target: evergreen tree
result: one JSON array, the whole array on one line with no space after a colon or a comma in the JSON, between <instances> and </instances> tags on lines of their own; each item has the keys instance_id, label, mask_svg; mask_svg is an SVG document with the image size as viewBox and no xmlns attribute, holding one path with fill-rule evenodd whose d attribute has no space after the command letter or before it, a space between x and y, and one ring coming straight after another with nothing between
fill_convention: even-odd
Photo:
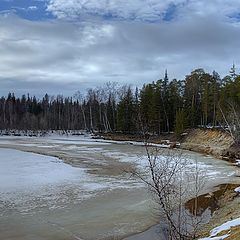
<instances>
[{"instance_id":1,"label":"evergreen tree","mask_svg":"<svg viewBox=\"0 0 240 240\"><path fill-rule=\"evenodd\" d=\"M183 109L179 109L176 113L175 128L175 132L178 138L183 133L187 126L186 115L186 114Z\"/></svg>"},{"instance_id":2,"label":"evergreen tree","mask_svg":"<svg viewBox=\"0 0 240 240\"><path fill-rule=\"evenodd\" d=\"M201 108L202 88L202 78L205 73L203 69L197 69L192 72L191 73L190 75L186 76L185 84L184 97L184 106L187 112L189 125L192 127L194 127L202 123L201 112L202 106Z\"/></svg>"},{"instance_id":3,"label":"evergreen tree","mask_svg":"<svg viewBox=\"0 0 240 240\"><path fill-rule=\"evenodd\" d=\"M118 130L127 133L131 133L135 132L136 128L136 119L134 119L134 99L132 91L130 87L129 86L126 92L120 101L118 105L117 127Z\"/></svg>"},{"instance_id":4,"label":"evergreen tree","mask_svg":"<svg viewBox=\"0 0 240 240\"><path fill-rule=\"evenodd\" d=\"M169 81L168 75L166 70L164 78L148 84L144 84L140 91L137 87L134 93L129 86L118 87L116 83L108 83L95 89L89 89L85 96L78 92L73 98L69 97L64 98L63 96L52 97L46 94L41 100L28 94L21 97L16 97L14 93L10 93L5 97L0 98L0 129L45 130L54 130L83 129L87 130L113 132L117 130L128 133L134 133L138 132L161 135L164 132L169 132L175 129L178 134L187 126L192 127L212 125L210 126L225 125L223 116L231 116L235 115L234 120L236 124L236 117L240 108L240 76L236 74L235 64L229 74L222 79L216 71L211 74L207 73L202 69L196 69L182 81L175 79Z\"/></svg>"}]
</instances>

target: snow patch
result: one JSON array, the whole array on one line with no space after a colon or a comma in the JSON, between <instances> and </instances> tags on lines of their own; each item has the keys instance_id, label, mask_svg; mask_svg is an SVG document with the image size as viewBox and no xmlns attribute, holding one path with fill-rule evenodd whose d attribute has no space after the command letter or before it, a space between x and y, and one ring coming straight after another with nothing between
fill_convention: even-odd
<instances>
[{"instance_id":1,"label":"snow patch","mask_svg":"<svg viewBox=\"0 0 240 240\"><path fill-rule=\"evenodd\" d=\"M236 159L236 161L235 165L240 166L240 159Z\"/></svg>"},{"instance_id":2,"label":"snow patch","mask_svg":"<svg viewBox=\"0 0 240 240\"><path fill-rule=\"evenodd\" d=\"M237 189L236 187L234 191L238 193L240 193L240 187L237 187Z\"/></svg>"},{"instance_id":3,"label":"snow patch","mask_svg":"<svg viewBox=\"0 0 240 240\"><path fill-rule=\"evenodd\" d=\"M224 231L228 231L229 229L229 232L232 227L235 227L240 225L240 224L240 218L239 218L232 220L225 223L217 227L212 230L211 229L210 236L206 238L202 238L198 240L219 240L224 239L230 236L229 233L225 235L221 236L216 236L220 233Z\"/></svg>"},{"instance_id":4,"label":"snow patch","mask_svg":"<svg viewBox=\"0 0 240 240\"><path fill-rule=\"evenodd\" d=\"M102 192L117 189L123 189L140 188L144 185L136 181L124 178L99 176L88 173L86 168L73 167L59 159L58 158L10 149L6 149L0 148L0 216L3 216L10 209L17 211L23 215L30 214L36 211L41 211L42 208L54 209L58 208L63 209L73 204L77 204L85 199L92 198Z\"/></svg>"},{"instance_id":5,"label":"snow patch","mask_svg":"<svg viewBox=\"0 0 240 240\"><path fill-rule=\"evenodd\" d=\"M22 189L38 187L39 186L56 184L66 182L70 180L76 180L79 178L87 178L86 174L83 169L78 168L74 168L68 164L64 164L63 161L57 158L36 154L30 153L26 153L21 151L9 149L0 149L0 182L5 184L1 184L1 192L6 191L14 191Z\"/></svg>"},{"instance_id":6,"label":"snow patch","mask_svg":"<svg viewBox=\"0 0 240 240\"><path fill-rule=\"evenodd\" d=\"M200 240L223 240L228 237L230 236L227 234L222 236L216 237L210 237L199 239Z\"/></svg>"}]
</instances>

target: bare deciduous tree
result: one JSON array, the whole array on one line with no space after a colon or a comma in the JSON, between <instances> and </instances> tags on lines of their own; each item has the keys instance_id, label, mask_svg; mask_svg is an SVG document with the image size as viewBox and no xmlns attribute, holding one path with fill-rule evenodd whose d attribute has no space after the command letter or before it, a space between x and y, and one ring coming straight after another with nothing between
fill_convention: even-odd
<instances>
[{"instance_id":1,"label":"bare deciduous tree","mask_svg":"<svg viewBox=\"0 0 240 240\"><path fill-rule=\"evenodd\" d=\"M227 102L227 111L224 112L219 103L219 108L222 115L223 121L224 122L222 125L223 129L225 129L224 125L225 126L227 126L227 132L228 130L230 134L236 144L240 144L240 113L237 106L232 102Z\"/></svg>"},{"instance_id":2,"label":"bare deciduous tree","mask_svg":"<svg viewBox=\"0 0 240 240\"><path fill-rule=\"evenodd\" d=\"M84 127L85 130L87 130L86 117L85 111L83 107L83 100L84 98L80 91L77 91L74 96L74 98L78 100L80 105L83 117Z\"/></svg>"},{"instance_id":3,"label":"bare deciduous tree","mask_svg":"<svg viewBox=\"0 0 240 240\"><path fill-rule=\"evenodd\" d=\"M157 212L160 218L160 222L166 223L168 227L166 239L175 240L189 240L195 238L201 224L202 218L198 213L198 201L197 197L203 189L204 183L204 177L199 168L197 162L190 162L183 156L181 152L171 151L163 152L157 148L150 147L146 144L147 163L143 170L134 170L132 174L143 181L147 186L150 193L153 199L157 204ZM189 212L185 207L186 201L193 198L195 199L193 209Z\"/></svg>"}]
</instances>

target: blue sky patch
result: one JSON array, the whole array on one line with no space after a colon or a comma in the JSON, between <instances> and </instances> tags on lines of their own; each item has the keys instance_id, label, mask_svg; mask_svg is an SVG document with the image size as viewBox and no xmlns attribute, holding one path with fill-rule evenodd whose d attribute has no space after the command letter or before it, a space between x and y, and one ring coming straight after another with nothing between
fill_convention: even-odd
<instances>
[{"instance_id":1,"label":"blue sky patch","mask_svg":"<svg viewBox=\"0 0 240 240\"><path fill-rule=\"evenodd\" d=\"M162 17L163 21L171 21L176 17L177 11L177 7L176 5L172 3L171 5L170 3L165 13L164 14L163 19Z\"/></svg>"},{"instance_id":2,"label":"blue sky patch","mask_svg":"<svg viewBox=\"0 0 240 240\"><path fill-rule=\"evenodd\" d=\"M68 1L64 2L59 0L52 1L48 0L0 0L0 14L14 14L22 18L34 21L41 21L58 18L64 18L68 20L78 21L83 18L87 17L96 17L100 19L112 21L137 21L150 23L171 22L176 19L177 16L181 11L189 2L183 0L179 3L175 3L172 1L163 7L157 5L157 0L149 0L149 2L143 3L142 0L130 0L134 2L128 6L124 1L113 1L116 5L116 7L112 7L105 1L103 1L103 5L99 5L99 1L103 0L89 0L82 4L76 0ZM226 11L225 16L228 16L231 21L240 22L240 14L237 9L235 13L229 14L230 10ZM196 10L200 7L196 4L195 8ZM194 16L194 9L192 13Z\"/></svg>"},{"instance_id":3,"label":"blue sky patch","mask_svg":"<svg viewBox=\"0 0 240 240\"><path fill-rule=\"evenodd\" d=\"M228 16L228 17L233 20L237 22L240 22L240 13L235 13Z\"/></svg>"},{"instance_id":4,"label":"blue sky patch","mask_svg":"<svg viewBox=\"0 0 240 240\"><path fill-rule=\"evenodd\" d=\"M47 1L41 0L2 0L0 6L0 13L10 13L15 14L22 18L35 21L53 18L53 17L50 13L46 11L47 5Z\"/></svg>"},{"instance_id":5,"label":"blue sky patch","mask_svg":"<svg viewBox=\"0 0 240 240\"><path fill-rule=\"evenodd\" d=\"M12 13L22 18L34 21L46 20L59 17L57 15L53 15L50 11L47 11L47 7L49 3L49 0L0 0L0 14ZM99 17L105 20L133 21L138 20L151 23L166 21L168 22L173 20L175 18L177 10L177 5L173 3L169 5L164 13L159 11L159 13L154 10L152 16L150 15L146 17L142 18L138 16L138 12L135 13L134 11L126 17L124 17L120 14L116 13L117 12L106 11L105 14L99 10L98 13L95 8L94 11L92 9L88 9L85 14L95 17ZM81 16L81 10L78 15ZM63 8L63 13L65 10Z\"/></svg>"}]
</instances>

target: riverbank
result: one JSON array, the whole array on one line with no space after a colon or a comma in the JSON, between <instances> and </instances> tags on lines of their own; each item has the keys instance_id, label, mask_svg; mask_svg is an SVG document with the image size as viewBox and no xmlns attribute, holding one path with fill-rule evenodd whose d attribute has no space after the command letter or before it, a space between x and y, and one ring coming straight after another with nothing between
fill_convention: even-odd
<instances>
[{"instance_id":1,"label":"riverbank","mask_svg":"<svg viewBox=\"0 0 240 240\"><path fill-rule=\"evenodd\" d=\"M178 147L182 149L205 154L214 156L220 159L228 160L232 161L233 160L240 159L240 146L235 145L231 136L225 131L217 129L212 129L199 128L195 129L187 129L179 138L173 133L162 133L160 136L156 135L149 135L145 138L140 134L107 133L96 133L90 136L96 139L99 139L125 142L131 144L138 142L142 143L146 141L153 144L158 144L159 146L173 148ZM90 135L83 131L78 130L76 131L72 130L64 131L65 130L59 131L27 131L13 130L9 131L5 130L0 130L0 136L27 137L32 137L63 136L79 136Z\"/></svg>"},{"instance_id":2,"label":"riverbank","mask_svg":"<svg viewBox=\"0 0 240 240\"><path fill-rule=\"evenodd\" d=\"M228 133L224 131L213 129L192 129L188 131L187 131L185 135L181 138L180 142L181 146L180 145L181 149L189 150L192 151L206 154L211 155L217 158L230 161L233 161L239 157L240 153L239 149L237 146L233 147L234 145L234 141L229 133Z\"/></svg>"},{"instance_id":3,"label":"riverbank","mask_svg":"<svg viewBox=\"0 0 240 240\"><path fill-rule=\"evenodd\" d=\"M149 135L147 139L147 143L160 144L166 147L173 148L177 147L182 149L200 153L214 156L214 157L225 160L234 162L235 160L240 159L240 147L234 144L232 137L227 132L219 130L213 129L190 129L185 131L179 138L173 133L167 134L163 134L159 136L153 135ZM100 138L105 140L124 141L131 141L142 142L146 140L142 135L138 134L132 134L110 133L97 133L94 138Z\"/></svg>"},{"instance_id":4,"label":"riverbank","mask_svg":"<svg viewBox=\"0 0 240 240\"><path fill-rule=\"evenodd\" d=\"M240 216L240 193L236 190L236 186L239 186L239 184L230 184L227 186L220 186L225 189L222 195L218 197L217 205L218 205L217 209L213 213L212 217L208 223L204 225L200 231L199 236L204 240L218 239L233 240L240 240L240 221L236 221ZM231 222L235 222L235 225L231 223ZM218 236L220 238L214 238Z\"/></svg>"},{"instance_id":5,"label":"riverbank","mask_svg":"<svg viewBox=\"0 0 240 240\"><path fill-rule=\"evenodd\" d=\"M132 184L129 179L125 179L122 175L122 168L126 169L126 165L135 165L140 155L144 155L144 149L141 143L134 142L135 138L128 142L124 138L122 142L108 141L104 141L97 139L93 139L89 136L67 136L29 137L4 137L0 138L2 147L37 153L59 157L72 166L85 169L85 174L90 174L89 177L95 181L88 183L92 193L92 187L96 186L99 192L99 182L102 178L102 184L109 183L106 188L115 186L118 193L115 198L111 200L111 204L119 203L119 206L113 206L109 211L109 203L105 200L112 196L112 189L108 194L108 190L100 193L99 197L104 196L102 202L107 205L99 210L104 218L103 222L101 218L100 224L97 221L93 227L90 217L88 223L86 223L86 216L94 216L98 208L100 201L94 197L92 201L87 201L90 205L84 205L86 210L84 216L79 208L79 202L73 210L68 218L64 217L67 221L67 226L72 219L76 219L77 224L81 223L81 225L76 225L77 229L73 229L77 234L79 230L82 237L87 236L89 228L97 230L99 234L103 232L110 235L125 236L143 229L156 223L152 218L150 210L144 210L146 194L141 194L141 200L139 196L140 192L138 188L134 194L133 189L127 191L126 187ZM211 157L193 153L186 151L190 158L197 158L205 164L206 170L209 174L209 189L218 184L228 182L235 171L235 167L228 163ZM140 239L138 234L135 238L136 240L143 239L153 239L150 234L146 238L145 231ZM129 193L133 195L132 201L139 201L139 203L129 202ZM147 232L156 232L157 227L150 228ZM118 212L113 215L117 218L112 220L112 214L115 210ZM133 224L127 223L132 215ZM170 146L171 140L166 141L166 146ZM120 219L119 214L122 214L124 219ZM83 223L78 219L81 215ZM116 222L121 220L117 228ZM119 187L121 194L121 199L119 196ZM101 225L104 222L105 230ZM164 142L156 142L156 144L161 144ZM126 223L123 227L121 224L122 222ZM133 188L137 188L134 182ZM119 232L120 228L124 233ZM91 234L95 233L91 229ZM221 178L225 175L226 179ZM106 221L109 224L106 227ZM94 203L95 208L91 205ZM104 217L102 213L104 209ZM94 221L98 218L94 217ZM111 230L115 232L107 232Z\"/></svg>"},{"instance_id":6,"label":"riverbank","mask_svg":"<svg viewBox=\"0 0 240 240\"><path fill-rule=\"evenodd\" d=\"M204 129L194 129L186 131L179 140L179 145L176 136L173 134L168 134L160 136L150 136L148 140L149 142L157 144L164 144L168 146L176 147L178 146L182 149L200 153L214 156L214 157L232 162L238 163L239 165L240 151L239 146L235 145L233 140L229 134L220 130ZM210 231L216 227L232 220L240 217L240 193L233 190L240 184L240 180L238 180L239 173L236 173L236 185L234 184L221 185L216 187L210 192L204 195L198 196L203 209L209 208L212 213L212 215L209 222L202 227L198 238L203 238L206 240L215 239L210 237ZM108 140L129 141L143 141L142 136L135 135L113 134L101 134L101 138ZM240 240L240 227L239 225L227 230L226 238L219 238L217 239ZM153 237L157 227L156 226L143 233L133 236L126 240L139 240L137 239L145 240L149 239L149 236ZM219 236L225 233L220 231Z\"/></svg>"},{"instance_id":7,"label":"riverbank","mask_svg":"<svg viewBox=\"0 0 240 240\"><path fill-rule=\"evenodd\" d=\"M196 239L209 240L213 239L217 240L221 240L225 238L212 238L208 237L210 234L211 230L229 221L236 219L240 216L240 193L233 191L240 185L235 183L236 184L222 184L215 187L212 190L205 194L201 195L197 198L197 212L200 217L205 211L210 211L210 219L208 223L201 225L198 235ZM160 226L156 225L149 229L144 232L134 235L123 240L159 240L159 232ZM229 232L227 240L240 240L240 226L236 226L230 230L232 232L226 231ZM196 199L192 199L185 203L186 210L187 209L191 212L195 207ZM219 231L219 236L221 236L227 232L220 232Z\"/></svg>"},{"instance_id":8,"label":"riverbank","mask_svg":"<svg viewBox=\"0 0 240 240\"><path fill-rule=\"evenodd\" d=\"M0 172L5 174L0 174L2 180L0 186L1 190L0 213L0 239L24 240L29 239L74 239L73 234L80 239L109 239L113 236L124 237L150 227L156 223L152 216L150 204L151 200L147 198L147 194L142 183L125 176L122 169L134 164L126 160L133 161L143 147L123 144L112 144L101 141L97 142L88 137L80 137L34 138L4 137L0 138ZM9 189L9 184L14 186L22 182L22 188L17 191ZM70 171L69 174L57 172L59 167ZM31 176L34 180L28 180ZM49 155L58 157L48 157ZM46 164L45 159L49 159ZM39 183L37 186L34 181ZM59 160L61 157L64 161Z\"/></svg>"}]
</instances>

